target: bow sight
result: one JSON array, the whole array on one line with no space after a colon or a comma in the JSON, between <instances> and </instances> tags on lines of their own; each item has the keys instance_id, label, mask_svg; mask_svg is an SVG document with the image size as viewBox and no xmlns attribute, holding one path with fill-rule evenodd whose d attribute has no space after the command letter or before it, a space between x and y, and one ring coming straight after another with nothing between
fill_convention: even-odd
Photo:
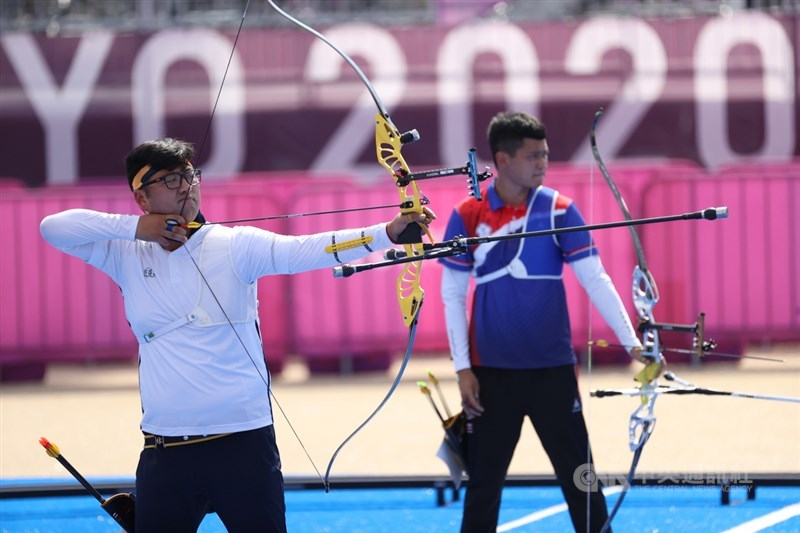
<instances>
[{"instance_id":1,"label":"bow sight","mask_svg":"<svg viewBox=\"0 0 800 533\"><path fill-rule=\"evenodd\" d=\"M401 168L395 175L396 179L396 183L398 187L406 186L413 181L445 177L456 175L466 175L470 178L467 181L469 196L474 196L478 201L482 200L479 183L493 176L488 166L484 167L484 172L480 173L477 172L477 163L476 148L471 148L468 153L468 160L464 167L455 167L429 170L410 173Z\"/></svg>"}]
</instances>

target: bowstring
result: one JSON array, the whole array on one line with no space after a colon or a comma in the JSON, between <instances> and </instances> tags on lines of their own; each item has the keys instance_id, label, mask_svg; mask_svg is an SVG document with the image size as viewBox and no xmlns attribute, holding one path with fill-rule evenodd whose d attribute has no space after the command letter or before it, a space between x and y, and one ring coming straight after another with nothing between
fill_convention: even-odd
<instances>
[{"instance_id":1,"label":"bowstring","mask_svg":"<svg viewBox=\"0 0 800 533\"><path fill-rule=\"evenodd\" d=\"M593 323L592 303L587 294L587 310L588 314L587 331L588 342L587 359L587 386L592 390L593 364ZM593 158L589 160L589 216L590 224L594 224L595 216L594 191L595 177L595 162ZM590 469L589 476L595 476L594 465L592 461L589 435L593 426L592 419L592 402L587 402L587 410L586 417L587 431L586 462ZM592 487L591 484L585 487L586 491L586 518L585 531L588 533L591 529L591 501ZM596 478L592 477L589 483L593 483Z\"/></svg>"},{"instance_id":2,"label":"bowstring","mask_svg":"<svg viewBox=\"0 0 800 533\"><path fill-rule=\"evenodd\" d=\"M249 6L250 0L246 0L245 6L234 40L222 79L220 84L206 129L197 156L197 160L199 160L204 151L211 129L216 110L220 100L222 92L235 52L244 23Z\"/></svg>"},{"instance_id":3,"label":"bowstring","mask_svg":"<svg viewBox=\"0 0 800 533\"><path fill-rule=\"evenodd\" d=\"M237 339L247 355L256 372L267 388L268 395L274 402L313 468L324 487L325 482L319 469L313 460L305 445L270 386L270 380L262 374L256 362L211 286L188 247L185 247L187 254L220 310L233 331ZM251 0L247 0L243 12L225 69L202 141L195 160L199 161L204 152L214 118L241 33L249 6ZM182 218L188 196L188 190L185 196L179 213ZM263 351L263 339L262 342L262 354L268 374L269 372L266 360L266 355ZM189 191L195 185L190 184ZM259 337L261 340L261 334L259 330Z\"/></svg>"},{"instance_id":4,"label":"bowstring","mask_svg":"<svg viewBox=\"0 0 800 533\"><path fill-rule=\"evenodd\" d=\"M231 327L235 335L247 354L250 361L258 375L267 388L268 393L275 403L301 447L306 456L320 479L323 480L323 486L325 484L320 471L311 457L299 435L290 421L285 411L272 390L270 386L270 379L264 377L242 338L232 322L217 296L214 292L205 276L194 258L187 247L187 254L197 270L207 288L223 314L226 320ZM265 356L265 368L266 366L266 354L262 354ZM261 337L259 330L259 338Z\"/></svg>"}]
</instances>

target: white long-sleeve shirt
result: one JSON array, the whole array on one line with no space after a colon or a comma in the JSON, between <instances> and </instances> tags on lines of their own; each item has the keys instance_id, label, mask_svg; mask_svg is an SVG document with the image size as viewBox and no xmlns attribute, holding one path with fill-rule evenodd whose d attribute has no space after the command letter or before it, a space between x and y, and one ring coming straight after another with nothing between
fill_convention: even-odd
<instances>
[{"instance_id":1,"label":"white long-sleeve shirt","mask_svg":"<svg viewBox=\"0 0 800 533\"><path fill-rule=\"evenodd\" d=\"M199 435L244 431L272 424L273 420L268 390L270 381L264 358L258 324L256 285L258 277L274 274L290 274L337 265L337 260L323 249L331 243L353 240L365 235L373 238L368 248L376 251L392 245L384 225L303 236L286 236L251 227L201 226L185 245L170 253L157 244L134 239L139 217L76 209L49 216L41 222L41 232L46 241L58 249L83 260L109 275L122 290L126 316L139 342L139 380L143 414L141 425L144 432L166 436ZM340 262L352 261L371 253L365 246L338 252Z\"/></svg>"}]
</instances>

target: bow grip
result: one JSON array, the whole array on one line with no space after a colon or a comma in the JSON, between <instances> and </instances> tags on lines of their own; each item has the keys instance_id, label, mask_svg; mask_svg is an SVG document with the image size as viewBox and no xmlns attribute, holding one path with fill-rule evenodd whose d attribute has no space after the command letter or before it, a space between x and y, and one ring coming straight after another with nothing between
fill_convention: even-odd
<instances>
[{"instance_id":1,"label":"bow grip","mask_svg":"<svg viewBox=\"0 0 800 533\"><path fill-rule=\"evenodd\" d=\"M420 223L411 223L399 235L396 244L416 244L422 242L422 227Z\"/></svg>"}]
</instances>

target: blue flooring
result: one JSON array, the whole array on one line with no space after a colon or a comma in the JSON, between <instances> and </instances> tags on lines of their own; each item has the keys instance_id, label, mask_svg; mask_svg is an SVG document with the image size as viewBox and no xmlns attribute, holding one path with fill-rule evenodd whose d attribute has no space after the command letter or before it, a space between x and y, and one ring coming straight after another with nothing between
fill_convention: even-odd
<instances>
[{"instance_id":1,"label":"blue flooring","mask_svg":"<svg viewBox=\"0 0 800 533\"><path fill-rule=\"evenodd\" d=\"M319 490L290 490L286 492L288 530L293 533L405 533L454 532L459 530L462 501L443 507L436 507L436 492L432 489L334 489L329 494ZM745 488L737 488L731 493L731 505L721 505L719 487L634 487L628 494L613 524L615 532L706 532L725 531L791 505L800 504L800 487L757 487L756 500L747 500ZM119 532L119 528L91 496L64 496L49 498L0 499L0 529L3 533L70 532ZM539 511L563 504L560 490L549 487L511 487L504 491L499 525L512 532L562 532L572 530L568 514L562 511L537 521L512 528L508 525ZM759 531L774 533L800 532L800 516L795 516ZM206 517L199 531L206 533L224 532L225 528L217 516L213 514ZM610 508L619 496L615 494L607 497Z\"/></svg>"}]
</instances>

